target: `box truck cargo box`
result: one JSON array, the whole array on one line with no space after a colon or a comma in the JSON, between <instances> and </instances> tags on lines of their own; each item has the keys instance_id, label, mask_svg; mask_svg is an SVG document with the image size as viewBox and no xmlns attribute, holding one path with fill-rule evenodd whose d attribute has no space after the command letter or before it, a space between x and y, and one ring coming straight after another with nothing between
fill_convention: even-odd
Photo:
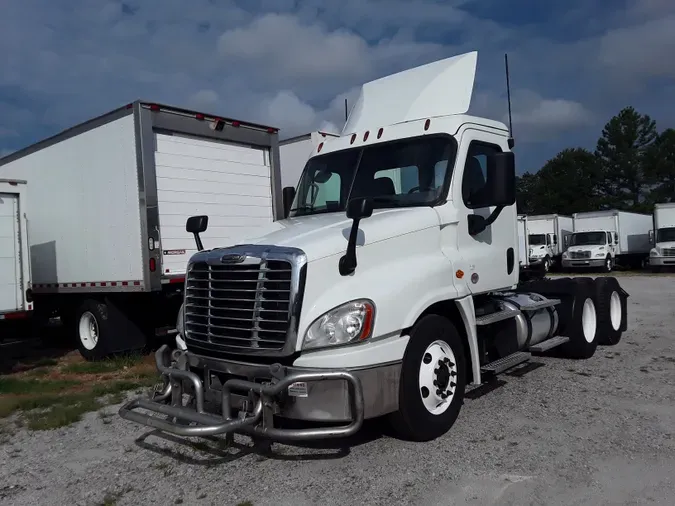
<instances>
[{"instance_id":1,"label":"box truck cargo box","mask_svg":"<svg viewBox=\"0 0 675 506\"><path fill-rule=\"evenodd\" d=\"M32 309L31 279L26 220L27 196L26 181L7 179L0 179L0 320L8 320L28 317Z\"/></svg>"},{"instance_id":2,"label":"box truck cargo box","mask_svg":"<svg viewBox=\"0 0 675 506\"><path fill-rule=\"evenodd\" d=\"M30 192L30 248L36 309L57 310L78 335L83 354L88 357L142 347L145 339L135 335L136 330L175 324L187 263L196 248L194 238L185 231L187 217L208 214L210 223L203 237L205 247L232 245L258 227L271 223L282 213L277 129L159 104L139 101L77 126L0 160L0 177L27 179ZM101 303L110 307L108 314L119 313L119 319L100 321L104 313ZM152 295L152 299L129 298L130 294ZM176 298L176 304L166 304L169 297Z\"/></svg>"}]
</instances>

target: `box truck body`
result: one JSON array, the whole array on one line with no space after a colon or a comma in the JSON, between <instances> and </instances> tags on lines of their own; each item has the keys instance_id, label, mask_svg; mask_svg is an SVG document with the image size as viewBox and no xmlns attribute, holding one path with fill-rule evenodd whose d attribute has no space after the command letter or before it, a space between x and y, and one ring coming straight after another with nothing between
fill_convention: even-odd
<instances>
[{"instance_id":1,"label":"box truck body","mask_svg":"<svg viewBox=\"0 0 675 506\"><path fill-rule=\"evenodd\" d=\"M670 267L675 266L675 203L660 203L655 205L653 215L653 231L650 235L650 240L653 246L650 252L649 265L653 268L658 270L663 267Z\"/></svg>"},{"instance_id":2,"label":"box truck body","mask_svg":"<svg viewBox=\"0 0 675 506\"><path fill-rule=\"evenodd\" d=\"M181 294L188 259L196 250L194 239L185 230L186 219L193 215L209 215L209 229L203 236L204 245L231 245L250 233L251 228L271 223L281 211L277 129L256 125L152 103L136 102L78 126L0 160L0 176L26 179L30 188L30 251L36 307L55 308L66 319L75 318L84 297L115 295L118 308L124 314L127 300L119 300L123 294L155 294L153 309L146 308L145 312L161 313L175 324L178 306L170 310L162 304L165 295ZM121 342L108 344L111 352L125 350L131 345ZM147 320L147 314L134 319Z\"/></svg>"},{"instance_id":3,"label":"box truck body","mask_svg":"<svg viewBox=\"0 0 675 506\"><path fill-rule=\"evenodd\" d=\"M27 231L27 190L25 181L9 179L0 179L0 320L8 320L28 317L32 309L31 278Z\"/></svg>"},{"instance_id":4,"label":"box truck body","mask_svg":"<svg viewBox=\"0 0 675 506\"><path fill-rule=\"evenodd\" d=\"M570 237L568 250L563 257L563 267L602 267L606 270L611 270L614 264L636 267L642 266L648 256L650 247L649 234L652 224L652 216L644 214L613 210L579 213L574 214L574 233Z\"/></svg>"}]
</instances>

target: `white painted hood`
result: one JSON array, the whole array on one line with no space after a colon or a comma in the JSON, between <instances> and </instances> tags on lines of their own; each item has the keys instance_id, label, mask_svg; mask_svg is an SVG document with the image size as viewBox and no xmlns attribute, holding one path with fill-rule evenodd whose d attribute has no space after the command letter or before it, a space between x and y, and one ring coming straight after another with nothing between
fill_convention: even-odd
<instances>
[{"instance_id":1,"label":"white painted hood","mask_svg":"<svg viewBox=\"0 0 675 506\"><path fill-rule=\"evenodd\" d=\"M420 66L365 83L342 131L342 135L424 118L460 114L465 114L469 108L473 90L477 61L477 52L475 51Z\"/></svg>"},{"instance_id":2,"label":"white painted hood","mask_svg":"<svg viewBox=\"0 0 675 506\"><path fill-rule=\"evenodd\" d=\"M264 228L256 229L256 238L249 240L240 240L238 244L258 244L302 248L310 262L318 259L345 252L352 224L343 211L288 219L277 221ZM366 245L431 227L439 227L439 219L435 210L429 207L416 207L412 208L386 209L375 210L372 216L360 222L357 246Z\"/></svg>"}]
</instances>

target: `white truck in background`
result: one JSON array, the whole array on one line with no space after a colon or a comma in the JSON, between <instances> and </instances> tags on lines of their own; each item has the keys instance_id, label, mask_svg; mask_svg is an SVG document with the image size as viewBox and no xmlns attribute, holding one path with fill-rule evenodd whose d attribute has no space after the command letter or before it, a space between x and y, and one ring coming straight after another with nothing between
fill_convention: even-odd
<instances>
[{"instance_id":1,"label":"white truck in background","mask_svg":"<svg viewBox=\"0 0 675 506\"><path fill-rule=\"evenodd\" d=\"M115 353L143 349L152 337L173 330L183 295L186 264L196 249L193 237L185 229L186 218L197 213L209 214L210 224L204 239L227 247L256 228L269 224L282 213L277 129L149 102L134 102L0 159L0 177L25 179L29 187L29 240L35 312L42 319L58 314L76 339L81 353L86 359L97 359Z\"/></svg>"},{"instance_id":2,"label":"white truck in background","mask_svg":"<svg viewBox=\"0 0 675 506\"><path fill-rule=\"evenodd\" d=\"M650 252L649 261L650 268L655 271L659 271L665 267L671 267L675 266L675 203L660 203L654 205L653 218L653 229L650 233L650 242L653 246Z\"/></svg>"},{"instance_id":3,"label":"white truck in background","mask_svg":"<svg viewBox=\"0 0 675 506\"><path fill-rule=\"evenodd\" d=\"M642 267L647 260L650 248L649 234L652 226L652 216L644 214L614 210L574 213L574 233L570 236L568 249L562 256L563 269L576 269L599 268L606 272L612 271L615 265L628 266L635 268Z\"/></svg>"},{"instance_id":4,"label":"white truck in background","mask_svg":"<svg viewBox=\"0 0 675 506\"><path fill-rule=\"evenodd\" d=\"M282 140L279 143L279 152L281 172L281 179L282 187L291 187L296 188L307 161L311 155L315 153L321 143L332 138L338 137L340 135L322 131L314 131L306 134Z\"/></svg>"},{"instance_id":5,"label":"white truck in background","mask_svg":"<svg viewBox=\"0 0 675 506\"><path fill-rule=\"evenodd\" d=\"M308 161L296 188L284 188L284 218L270 225L267 235L223 249L216 241L190 258L175 351L165 345L156 352L157 368L166 381L163 389L125 403L118 411L123 418L181 436L205 436L238 432L273 440L307 440L349 436L358 431L366 418L385 416L400 437L417 441L434 439L448 431L458 417L466 389L480 386L487 378L527 362L533 354L559 346L567 357L589 358L599 343L616 344L627 326L626 294L614 277L545 279L522 284L519 265L513 141L504 123L468 115L477 60L475 52L431 63L364 84L340 137L327 140ZM197 234L207 229L206 216L193 216L185 227ZM314 197L330 184L321 202Z\"/></svg>"},{"instance_id":6,"label":"white truck in background","mask_svg":"<svg viewBox=\"0 0 675 506\"><path fill-rule=\"evenodd\" d=\"M528 228L530 252L530 263L534 266L540 266L546 274L554 266L560 267L562 256L567 246L568 236L574 232L574 222L572 217L555 214L549 214L547 215L536 215L528 216Z\"/></svg>"},{"instance_id":7,"label":"white truck in background","mask_svg":"<svg viewBox=\"0 0 675 506\"><path fill-rule=\"evenodd\" d=\"M17 320L29 317L33 308L31 284L31 272L28 243L27 206L27 181L3 178L0 182L0 320ZM0 327L0 338L5 337L3 327ZM3 321L0 325L7 322Z\"/></svg>"}]
</instances>

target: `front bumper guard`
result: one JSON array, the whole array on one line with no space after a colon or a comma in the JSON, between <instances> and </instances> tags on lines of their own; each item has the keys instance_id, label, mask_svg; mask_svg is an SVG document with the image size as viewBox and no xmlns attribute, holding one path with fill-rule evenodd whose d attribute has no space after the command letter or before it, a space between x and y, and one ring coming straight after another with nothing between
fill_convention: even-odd
<instances>
[{"instance_id":1,"label":"front bumper guard","mask_svg":"<svg viewBox=\"0 0 675 506\"><path fill-rule=\"evenodd\" d=\"M204 408L204 386L199 376L187 369L184 358L179 355L174 363L170 363L170 349L164 344L155 354L157 368L166 381L166 387L152 399L140 397L123 404L118 413L124 419L180 436L207 436L240 432L249 435L277 440L300 441L347 437L354 435L361 428L364 418L364 397L360 379L349 371L304 372L291 374L263 384L235 378L227 380L222 386L222 416L207 413ZM329 380L343 380L347 382L352 416L351 422L340 426L291 429L273 427L273 408L277 397L296 382L317 382ZM254 398L253 409L249 411L240 410L237 418L232 417L231 391L245 392ZM194 408L182 404L182 380L191 384L194 398ZM143 409L168 417L164 418L137 411ZM277 364L270 366L271 371L279 371L282 367ZM185 369L181 368L181 358L183 362ZM185 425L182 420L190 423ZM171 404L166 403L171 398Z\"/></svg>"}]
</instances>

